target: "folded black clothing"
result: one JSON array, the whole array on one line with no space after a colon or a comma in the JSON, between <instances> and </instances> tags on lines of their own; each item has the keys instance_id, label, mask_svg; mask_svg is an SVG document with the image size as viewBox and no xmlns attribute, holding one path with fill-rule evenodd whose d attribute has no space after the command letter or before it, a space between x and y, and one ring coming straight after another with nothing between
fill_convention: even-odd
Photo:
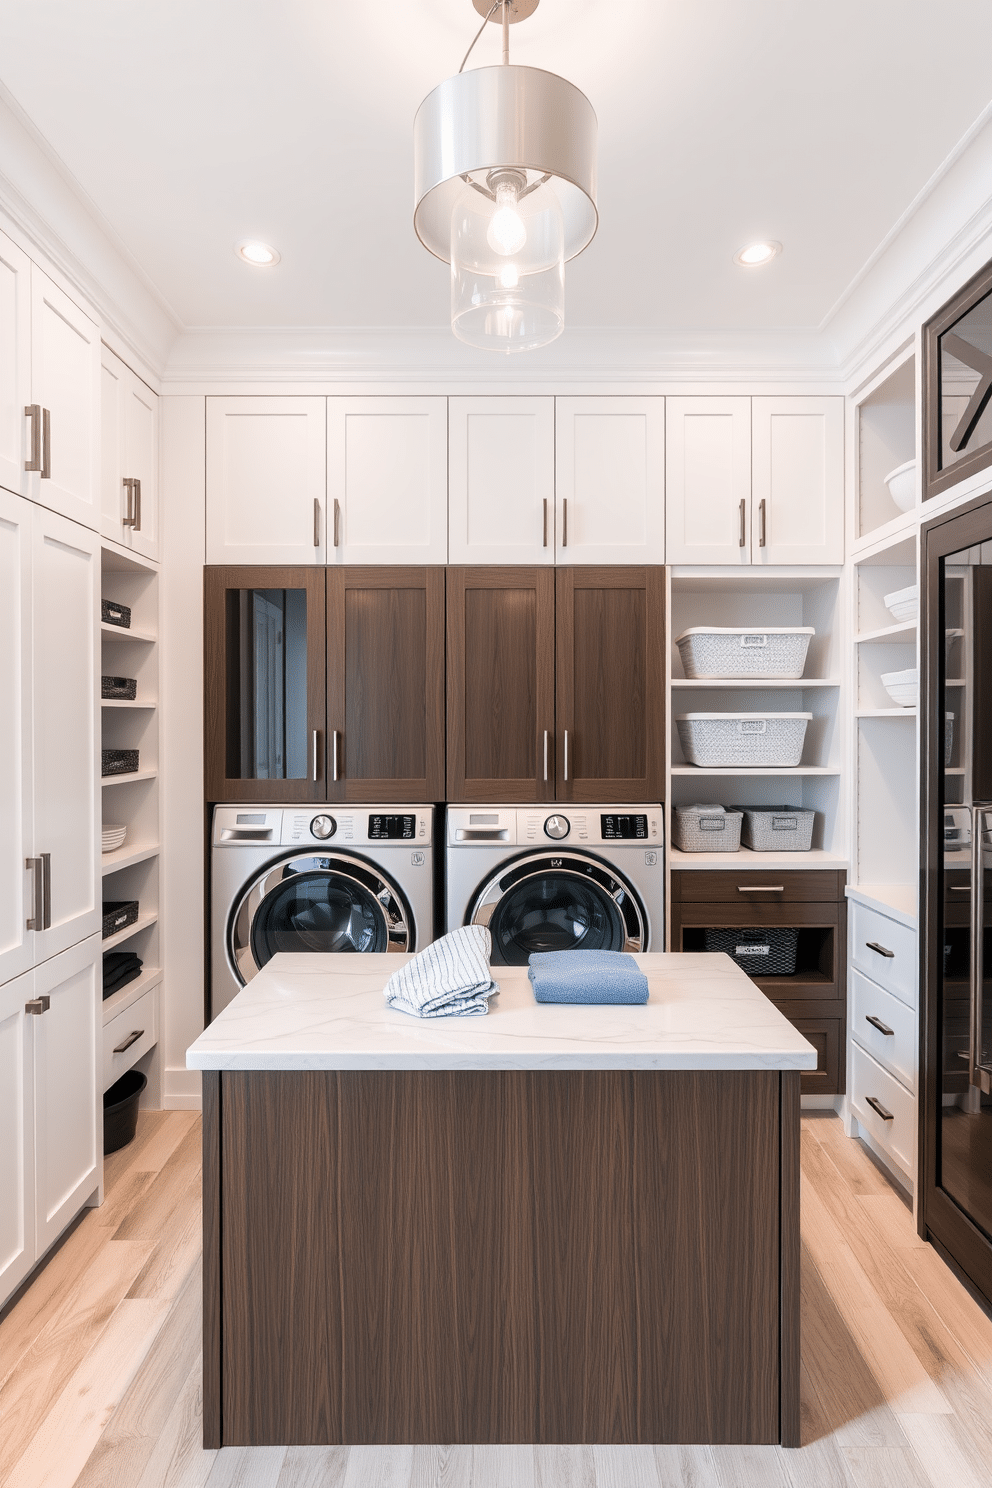
<instances>
[{"instance_id":1,"label":"folded black clothing","mask_svg":"<svg viewBox=\"0 0 992 1488\"><path fill-rule=\"evenodd\" d=\"M103 960L103 990L105 996L136 978L141 973L143 962L136 953L129 951L105 953Z\"/></svg>"},{"instance_id":2,"label":"folded black clothing","mask_svg":"<svg viewBox=\"0 0 992 1488\"><path fill-rule=\"evenodd\" d=\"M133 965L129 968L124 969L112 983L104 980L102 996L104 1000L141 975L141 965Z\"/></svg>"}]
</instances>

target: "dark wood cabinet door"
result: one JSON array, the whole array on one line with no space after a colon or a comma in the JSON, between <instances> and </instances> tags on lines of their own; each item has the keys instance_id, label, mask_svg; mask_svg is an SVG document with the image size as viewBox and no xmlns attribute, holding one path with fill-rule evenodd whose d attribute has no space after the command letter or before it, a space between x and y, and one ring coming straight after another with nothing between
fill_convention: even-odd
<instances>
[{"instance_id":1,"label":"dark wood cabinet door","mask_svg":"<svg viewBox=\"0 0 992 1488\"><path fill-rule=\"evenodd\" d=\"M444 796L444 570L436 567L348 567L327 570L327 799L334 801L437 801Z\"/></svg>"},{"instance_id":2,"label":"dark wood cabinet door","mask_svg":"<svg viewBox=\"0 0 992 1488\"><path fill-rule=\"evenodd\" d=\"M647 802L661 799L664 763L664 570L661 566L559 568L556 573L557 800L591 802Z\"/></svg>"},{"instance_id":3,"label":"dark wood cabinet door","mask_svg":"<svg viewBox=\"0 0 992 1488\"><path fill-rule=\"evenodd\" d=\"M325 730L325 581L323 569L301 566L210 566L204 570L204 707L205 787L208 801L307 802L325 799L323 735Z\"/></svg>"},{"instance_id":4,"label":"dark wood cabinet door","mask_svg":"<svg viewBox=\"0 0 992 1488\"><path fill-rule=\"evenodd\" d=\"M523 804L554 799L555 690L554 685L555 590L553 569L533 567L452 567L447 570L448 698L448 799L453 802L485 801Z\"/></svg>"}]
</instances>

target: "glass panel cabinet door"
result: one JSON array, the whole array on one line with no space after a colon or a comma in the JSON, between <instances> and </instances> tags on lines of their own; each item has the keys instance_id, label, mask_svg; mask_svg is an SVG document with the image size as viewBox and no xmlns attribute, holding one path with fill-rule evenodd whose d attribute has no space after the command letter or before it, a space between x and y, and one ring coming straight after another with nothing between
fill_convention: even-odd
<instances>
[{"instance_id":1,"label":"glass panel cabinet door","mask_svg":"<svg viewBox=\"0 0 992 1488\"><path fill-rule=\"evenodd\" d=\"M925 450L924 499L931 498L992 463L992 265L988 265L955 295L924 328L925 369L924 388L924 444Z\"/></svg>"},{"instance_id":2,"label":"glass panel cabinet door","mask_svg":"<svg viewBox=\"0 0 992 1488\"><path fill-rule=\"evenodd\" d=\"M325 597L324 571L301 568L208 567L205 571L205 765L207 797L211 801L304 802L326 798L324 657Z\"/></svg>"}]
</instances>

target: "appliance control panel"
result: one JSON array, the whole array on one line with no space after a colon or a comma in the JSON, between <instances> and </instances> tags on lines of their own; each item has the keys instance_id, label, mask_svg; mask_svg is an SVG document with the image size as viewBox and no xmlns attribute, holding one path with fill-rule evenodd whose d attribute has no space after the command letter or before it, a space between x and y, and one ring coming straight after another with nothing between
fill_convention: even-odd
<instances>
[{"instance_id":1,"label":"appliance control panel","mask_svg":"<svg viewBox=\"0 0 992 1488\"><path fill-rule=\"evenodd\" d=\"M400 847L415 843L419 846L430 846L433 833L433 808L422 806L357 807L322 809L317 803L293 807L215 807L212 839L215 845L230 846L271 843L274 847L332 843L336 847L346 844L358 847Z\"/></svg>"},{"instance_id":2,"label":"appliance control panel","mask_svg":"<svg viewBox=\"0 0 992 1488\"><path fill-rule=\"evenodd\" d=\"M567 813L555 811L551 805L520 807L448 807L446 835L449 847L518 846L546 847L549 841L638 849L648 844L659 848L663 842L663 810L660 805L580 806L568 803Z\"/></svg>"}]
</instances>

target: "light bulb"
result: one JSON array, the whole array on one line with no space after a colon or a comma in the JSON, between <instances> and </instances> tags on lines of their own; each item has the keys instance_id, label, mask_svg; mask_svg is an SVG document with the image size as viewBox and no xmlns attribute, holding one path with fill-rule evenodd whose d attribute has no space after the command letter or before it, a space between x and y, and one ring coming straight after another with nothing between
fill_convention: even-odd
<instances>
[{"instance_id":1,"label":"light bulb","mask_svg":"<svg viewBox=\"0 0 992 1488\"><path fill-rule=\"evenodd\" d=\"M527 238L526 230L517 210L517 191L514 184L502 180L496 187L496 201L497 207L487 231L487 241L494 251L505 256L516 254L523 248Z\"/></svg>"},{"instance_id":2,"label":"light bulb","mask_svg":"<svg viewBox=\"0 0 992 1488\"><path fill-rule=\"evenodd\" d=\"M512 262L508 262L500 267L498 274L498 283L502 289L514 289L518 287L519 281L519 273L516 264Z\"/></svg>"}]
</instances>

